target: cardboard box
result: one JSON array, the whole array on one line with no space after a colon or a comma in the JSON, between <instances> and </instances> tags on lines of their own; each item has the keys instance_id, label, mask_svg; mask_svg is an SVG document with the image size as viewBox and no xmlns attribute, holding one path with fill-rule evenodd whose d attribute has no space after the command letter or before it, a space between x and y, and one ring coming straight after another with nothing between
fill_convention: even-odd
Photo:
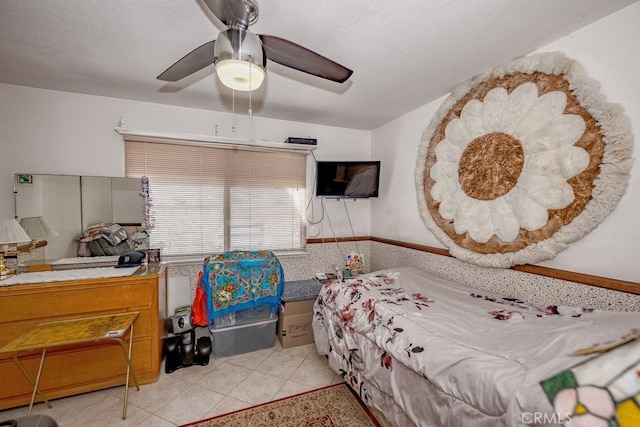
<instances>
[{"instance_id":1,"label":"cardboard box","mask_svg":"<svg viewBox=\"0 0 640 427\"><path fill-rule=\"evenodd\" d=\"M283 303L278 317L277 336L283 348L287 348L297 346L314 343L314 336L312 326L314 300L306 300L302 301L288 302Z\"/></svg>"}]
</instances>

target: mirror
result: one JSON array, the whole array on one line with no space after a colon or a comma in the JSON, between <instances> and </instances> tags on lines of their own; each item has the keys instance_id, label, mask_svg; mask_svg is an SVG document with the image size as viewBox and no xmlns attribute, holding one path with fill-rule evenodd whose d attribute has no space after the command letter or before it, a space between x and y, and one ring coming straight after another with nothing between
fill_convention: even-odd
<instances>
[{"instance_id":1,"label":"mirror","mask_svg":"<svg viewBox=\"0 0 640 427\"><path fill-rule=\"evenodd\" d=\"M91 225L99 223L113 223L122 225L129 233L142 230L143 221L144 203L140 195L141 187L141 179L134 178L20 174L16 174L14 182L15 206L15 214L18 219L43 216L56 232L57 236L46 239L45 255L46 259L77 257L79 245L76 239Z\"/></svg>"}]
</instances>

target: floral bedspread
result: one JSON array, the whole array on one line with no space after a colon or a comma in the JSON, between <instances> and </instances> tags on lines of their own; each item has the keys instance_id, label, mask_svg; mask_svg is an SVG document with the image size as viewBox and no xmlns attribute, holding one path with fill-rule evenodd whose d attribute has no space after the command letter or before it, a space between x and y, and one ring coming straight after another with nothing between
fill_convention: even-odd
<instances>
[{"instance_id":1,"label":"floral bedspread","mask_svg":"<svg viewBox=\"0 0 640 427\"><path fill-rule=\"evenodd\" d=\"M284 275L282 267L277 257L270 251L263 250L261 251L235 251L212 255L205 260L199 286L205 293L208 320L211 324L215 318L237 311L252 308L266 304L270 305L274 314L279 309L280 299L284 284Z\"/></svg>"},{"instance_id":2,"label":"floral bedspread","mask_svg":"<svg viewBox=\"0 0 640 427\"><path fill-rule=\"evenodd\" d=\"M498 426L529 425L534 416L544 421L537 425L560 425L560 419L554 415L554 408L539 383L591 357L572 355L575 351L624 334L640 326L640 313L605 312L557 309L539 310L517 299L495 295L435 277L416 269L402 268L396 270L372 273L342 282L327 283L322 289L315 305L313 327L318 351L329 356L330 366L342 375L366 402L380 408L395 425L453 425Z\"/></svg>"}]
</instances>

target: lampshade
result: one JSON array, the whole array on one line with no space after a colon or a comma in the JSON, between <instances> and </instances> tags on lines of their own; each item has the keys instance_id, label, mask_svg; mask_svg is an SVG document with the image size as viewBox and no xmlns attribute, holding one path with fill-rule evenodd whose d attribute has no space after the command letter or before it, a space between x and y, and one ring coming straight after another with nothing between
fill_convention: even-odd
<instances>
[{"instance_id":1,"label":"lampshade","mask_svg":"<svg viewBox=\"0 0 640 427\"><path fill-rule=\"evenodd\" d=\"M31 238L20 225L17 220L13 219L4 219L0 221L0 245L13 244L22 244L31 242Z\"/></svg>"},{"instance_id":2,"label":"lampshade","mask_svg":"<svg viewBox=\"0 0 640 427\"><path fill-rule=\"evenodd\" d=\"M251 91L259 88L264 80L265 76L266 57L259 36L239 28L229 28L227 31L220 33L214 45L215 63L216 71L221 82L229 88L240 91Z\"/></svg>"},{"instance_id":3,"label":"lampshade","mask_svg":"<svg viewBox=\"0 0 640 427\"><path fill-rule=\"evenodd\" d=\"M49 237L57 236L58 234L42 216L36 217L28 217L20 219L20 224L31 240L43 240Z\"/></svg>"}]
</instances>

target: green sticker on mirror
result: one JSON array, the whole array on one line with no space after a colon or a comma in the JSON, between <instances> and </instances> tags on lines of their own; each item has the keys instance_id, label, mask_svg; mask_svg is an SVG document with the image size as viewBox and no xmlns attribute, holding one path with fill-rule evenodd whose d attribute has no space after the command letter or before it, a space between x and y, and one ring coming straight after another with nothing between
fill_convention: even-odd
<instances>
[{"instance_id":1,"label":"green sticker on mirror","mask_svg":"<svg viewBox=\"0 0 640 427\"><path fill-rule=\"evenodd\" d=\"M17 177L17 182L21 184L31 184L32 182L32 175L26 174L18 174Z\"/></svg>"}]
</instances>

